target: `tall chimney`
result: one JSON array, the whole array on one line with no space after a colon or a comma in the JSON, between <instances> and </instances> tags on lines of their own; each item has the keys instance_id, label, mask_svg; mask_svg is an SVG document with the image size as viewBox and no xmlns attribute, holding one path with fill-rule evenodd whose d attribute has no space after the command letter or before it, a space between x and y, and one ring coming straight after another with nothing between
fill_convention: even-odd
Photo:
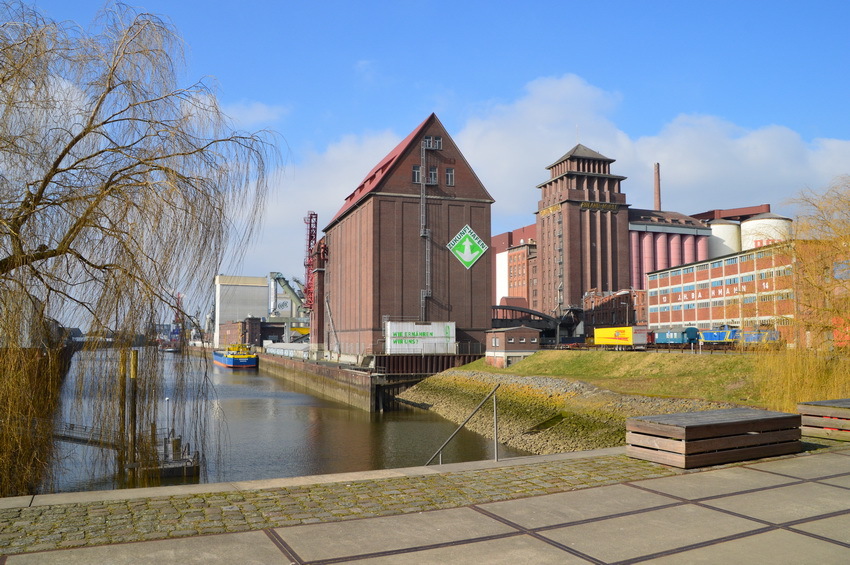
<instances>
[{"instance_id":1,"label":"tall chimney","mask_svg":"<svg viewBox=\"0 0 850 565\"><path fill-rule=\"evenodd\" d=\"M654 167L654 209L657 211L661 211L661 197L660 174L660 164L655 162Z\"/></svg>"}]
</instances>

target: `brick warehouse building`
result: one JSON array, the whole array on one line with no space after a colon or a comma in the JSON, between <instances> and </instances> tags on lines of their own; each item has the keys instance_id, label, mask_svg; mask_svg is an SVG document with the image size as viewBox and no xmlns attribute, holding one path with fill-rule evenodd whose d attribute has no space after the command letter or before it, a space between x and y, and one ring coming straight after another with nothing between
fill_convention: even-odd
<instances>
[{"instance_id":1,"label":"brick warehouse building","mask_svg":"<svg viewBox=\"0 0 850 565\"><path fill-rule=\"evenodd\" d=\"M710 260L652 273L648 276L649 292L649 326L652 330L693 326L703 329L727 326L749 329L765 328L782 330L794 316L794 299L792 271L789 249L779 244L759 249L751 249Z\"/></svg>"},{"instance_id":2,"label":"brick warehouse building","mask_svg":"<svg viewBox=\"0 0 850 565\"><path fill-rule=\"evenodd\" d=\"M715 210L692 216L661 209L660 165L655 164L655 210L631 208L620 186L625 177L611 174L610 165L615 161L579 144L549 168L551 178L537 187L541 189L536 224L492 237L498 253L494 274L495 305L507 299L522 299L533 309L549 315L560 316L571 310L584 310L584 325L579 331L590 332L595 325L647 323L646 280L649 273L727 254L733 250L725 245L723 223L738 223L770 211L769 205L727 210Z\"/></svg>"},{"instance_id":3,"label":"brick warehouse building","mask_svg":"<svg viewBox=\"0 0 850 565\"><path fill-rule=\"evenodd\" d=\"M709 259L648 273L648 322L651 330L692 326L704 329L726 326L748 329L774 329L783 331L795 314L794 286L791 248L783 242L790 240L791 220L769 213L749 217L739 224L727 222L711 223L718 228L735 227L731 232L721 231L712 238L717 241L711 246L720 249L731 249L731 253L711 256Z\"/></svg>"},{"instance_id":4,"label":"brick warehouse building","mask_svg":"<svg viewBox=\"0 0 850 565\"><path fill-rule=\"evenodd\" d=\"M354 361L385 350L384 324L388 321L455 322L460 352L483 352L484 333L491 327L492 286L490 240L492 199L435 114L431 115L369 172L325 228L316 258L315 300L311 318L313 355L334 355ZM481 245L467 246L467 235L457 236L468 229ZM455 253L447 247L456 244Z\"/></svg>"},{"instance_id":5,"label":"brick warehouse building","mask_svg":"<svg viewBox=\"0 0 850 565\"><path fill-rule=\"evenodd\" d=\"M537 262L539 277L540 312L559 316L567 308L580 306L585 291L594 288L604 292L629 288L629 221L625 195L621 191L621 182L625 177L610 174L610 164L614 161L580 144L547 168L550 172L550 179L537 186L541 191L537 214Z\"/></svg>"}]
</instances>

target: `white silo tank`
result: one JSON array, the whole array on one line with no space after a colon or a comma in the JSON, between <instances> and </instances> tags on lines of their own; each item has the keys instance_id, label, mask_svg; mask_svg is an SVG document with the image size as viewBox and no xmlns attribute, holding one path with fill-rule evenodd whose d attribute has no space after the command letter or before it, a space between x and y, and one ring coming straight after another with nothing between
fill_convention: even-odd
<instances>
[{"instance_id":1,"label":"white silo tank","mask_svg":"<svg viewBox=\"0 0 850 565\"><path fill-rule=\"evenodd\" d=\"M788 218L771 213L764 213L752 217L742 222L741 227L741 238L742 250L751 249L789 240L791 237L792 220Z\"/></svg>"},{"instance_id":2,"label":"white silo tank","mask_svg":"<svg viewBox=\"0 0 850 565\"><path fill-rule=\"evenodd\" d=\"M729 254L736 253L741 251L741 225L735 222L721 219L708 222L711 229L711 235L709 238L709 258L713 258Z\"/></svg>"}]
</instances>

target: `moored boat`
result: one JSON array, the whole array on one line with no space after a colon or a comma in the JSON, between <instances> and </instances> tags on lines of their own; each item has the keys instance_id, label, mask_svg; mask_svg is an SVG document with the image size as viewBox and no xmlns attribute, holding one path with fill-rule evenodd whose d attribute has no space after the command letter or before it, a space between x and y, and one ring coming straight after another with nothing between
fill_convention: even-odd
<instances>
[{"instance_id":1,"label":"moored boat","mask_svg":"<svg viewBox=\"0 0 850 565\"><path fill-rule=\"evenodd\" d=\"M178 341L164 341L159 344L160 351L174 353L178 353L182 351L182 344Z\"/></svg>"},{"instance_id":2,"label":"moored boat","mask_svg":"<svg viewBox=\"0 0 850 565\"><path fill-rule=\"evenodd\" d=\"M258 367L258 355L254 353L245 345L239 344L230 346L225 350L217 350L213 351L213 360L216 365L222 366L228 368L245 368L252 369Z\"/></svg>"}]
</instances>

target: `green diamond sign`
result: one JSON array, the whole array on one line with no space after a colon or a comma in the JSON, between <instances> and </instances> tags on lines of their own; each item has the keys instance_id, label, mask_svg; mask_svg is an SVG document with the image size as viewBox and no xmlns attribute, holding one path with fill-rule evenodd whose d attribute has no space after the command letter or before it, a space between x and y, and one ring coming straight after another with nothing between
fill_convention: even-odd
<instances>
[{"instance_id":1,"label":"green diamond sign","mask_svg":"<svg viewBox=\"0 0 850 565\"><path fill-rule=\"evenodd\" d=\"M487 251L488 247L467 224L446 246L458 260L468 269Z\"/></svg>"}]
</instances>

